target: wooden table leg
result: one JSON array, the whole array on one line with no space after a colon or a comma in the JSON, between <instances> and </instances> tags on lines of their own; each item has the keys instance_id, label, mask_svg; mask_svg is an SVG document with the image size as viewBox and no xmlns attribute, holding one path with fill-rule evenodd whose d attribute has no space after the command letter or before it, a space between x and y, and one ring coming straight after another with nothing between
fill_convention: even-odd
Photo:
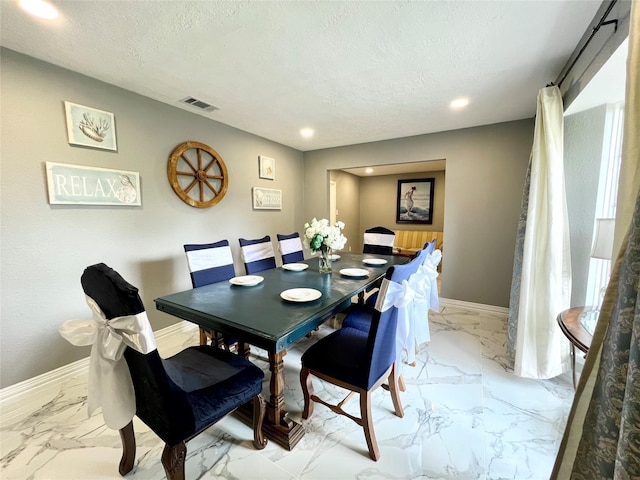
<instances>
[{"instance_id":1,"label":"wooden table leg","mask_svg":"<svg viewBox=\"0 0 640 480\"><path fill-rule=\"evenodd\" d=\"M274 441L284 447L290 450L297 444L304 434L304 430L301 424L295 422L289 418L285 408L284 391L285 382L284 373L284 357L286 354L286 350L276 353L269 352L269 368L271 372L270 387L270 396L267 405L267 413L263 428L266 435Z\"/></svg>"},{"instance_id":2,"label":"wooden table leg","mask_svg":"<svg viewBox=\"0 0 640 480\"><path fill-rule=\"evenodd\" d=\"M275 353L268 352L269 362L269 369L271 373L270 384L270 393L266 409L266 417L263 424L263 432L265 436L288 450L292 450L304 435L304 430L302 425L289 418L285 406L284 392L285 388L284 367L284 357L286 354L286 350ZM250 418L248 414L253 412L247 408L243 408L238 410L242 417L247 423ZM243 407L252 405L251 402Z\"/></svg>"}]
</instances>

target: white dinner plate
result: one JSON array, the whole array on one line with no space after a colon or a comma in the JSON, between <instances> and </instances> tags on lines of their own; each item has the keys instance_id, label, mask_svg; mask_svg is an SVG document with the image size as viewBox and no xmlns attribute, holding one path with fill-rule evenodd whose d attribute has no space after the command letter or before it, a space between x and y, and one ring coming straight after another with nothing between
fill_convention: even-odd
<instances>
[{"instance_id":1,"label":"white dinner plate","mask_svg":"<svg viewBox=\"0 0 640 480\"><path fill-rule=\"evenodd\" d=\"M387 263L387 260L385 259L373 258L366 258L368 259L363 259L363 263L370 265L383 265Z\"/></svg>"},{"instance_id":2,"label":"white dinner plate","mask_svg":"<svg viewBox=\"0 0 640 480\"><path fill-rule=\"evenodd\" d=\"M253 275L246 275L244 276L239 276L231 278L229 281L231 284L241 286L253 286L260 283L265 279L261 276Z\"/></svg>"},{"instance_id":3,"label":"white dinner plate","mask_svg":"<svg viewBox=\"0 0 640 480\"><path fill-rule=\"evenodd\" d=\"M364 277L368 276L369 272L368 271L364 269L354 268L348 268L346 269L342 269L338 272L343 276L356 277Z\"/></svg>"},{"instance_id":4,"label":"white dinner plate","mask_svg":"<svg viewBox=\"0 0 640 480\"><path fill-rule=\"evenodd\" d=\"M330 255L330 260L332 261L336 261L341 258L340 255L335 254L331 254L333 255Z\"/></svg>"},{"instance_id":5,"label":"white dinner plate","mask_svg":"<svg viewBox=\"0 0 640 480\"><path fill-rule=\"evenodd\" d=\"M304 263L290 263L288 264L283 264L282 267L283 269L293 271L302 271L308 268L310 266Z\"/></svg>"},{"instance_id":6,"label":"white dinner plate","mask_svg":"<svg viewBox=\"0 0 640 480\"><path fill-rule=\"evenodd\" d=\"M317 290L308 288L296 288L292 289L286 290L280 293L281 298L287 301L294 302L310 302L316 300L322 296L321 292Z\"/></svg>"}]
</instances>

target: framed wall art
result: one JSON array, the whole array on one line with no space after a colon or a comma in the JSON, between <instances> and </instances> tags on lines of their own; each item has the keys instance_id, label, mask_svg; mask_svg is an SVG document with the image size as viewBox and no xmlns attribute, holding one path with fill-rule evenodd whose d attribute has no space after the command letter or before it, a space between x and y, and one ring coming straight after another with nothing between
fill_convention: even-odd
<instances>
[{"instance_id":1,"label":"framed wall art","mask_svg":"<svg viewBox=\"0 0 640 480\"><path fill-rule=\"evenodd\" d=\"M263 156L259 156L259 177L265 179L275 180L275 159L269 157Z\"/></svg>"},{"instance_id":2,"label":"framed wall art","mask_svg":"<svg viewBox=\"0 0 640 480\"><path fill-rule=\"evenodd\" d=\"M277 189L273 189L257 187L252 187L253 209L262 210L268 209L277 210L282 210L282 191Z\"/></svg>"},{"instance_id":3,"label":"framed wall art","mask_svg":"<svg viewBox=\"0 0 640 480\"><path fill-rule=\"evenodd\" d=\"M396 223L413 224L432 224L433 220L433 210L434 188L435 178L423 178L419 179L398 180L396 219Z\"/></svg>"},{"instance_id":4,"label":"framed wall art","mask_svg":"<svg viewBox=\"0 0 640 480\"><path fill-rule=\"evenodd\" d=\"M117 143L115 125L115 119L113 113L108 112L85 106L65 101L65 106L67 133L69 144L106 150L117 151Z\"/></svg>"},{"instance_id":5,"label":"framed wall art","mask_svg":"<svg viewBox=\"0 0 640 480\"><path fill-rule=\"evenodd\" d=\"M49 203L53 204L74 205L103 205L126 206L141 206L140 176L138 172L65 164L50 162L46 162L46 167Z\"/></svg>"}]
</instances>

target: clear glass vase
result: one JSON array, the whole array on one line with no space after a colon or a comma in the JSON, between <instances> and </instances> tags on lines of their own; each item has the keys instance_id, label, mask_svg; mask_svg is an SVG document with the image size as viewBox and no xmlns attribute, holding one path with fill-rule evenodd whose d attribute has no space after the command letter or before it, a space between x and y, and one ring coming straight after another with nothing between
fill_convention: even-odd
<instances>
[{"instance_id":1,"label":"clear glass vase","mask_svg":"<svg viewBox=\"0 0 640 480\"><path fill-rule=\"evenodd\" d=\"M331 252L331 248L323 245L318 252L319 268L319 273L331 273L332 271Z\"/></svg>"}]
</instances>

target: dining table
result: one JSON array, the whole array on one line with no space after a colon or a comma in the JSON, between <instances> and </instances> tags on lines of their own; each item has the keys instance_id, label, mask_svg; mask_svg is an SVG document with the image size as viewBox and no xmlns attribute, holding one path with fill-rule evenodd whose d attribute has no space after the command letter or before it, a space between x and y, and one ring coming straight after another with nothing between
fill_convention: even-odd
<instances>
[{"instance_id":1,"label":"dining table","mask_svg":"<svg viewBox=\"0 0 640 480\"><path fill-rule=\"evenodd\" d=\"M263 271L250 277L244 276L159 297L154 301L158 310L238 340L240 345L252 345L263 349L267 352L270 372L269 395L263 430L266 436L290 451L305 434L302 425L290 418L285 408L285 392L284 358L288 348L315 330L327 320L345 309L352 303L352 299L382 278L390 266L408 263L409 258L402 256L340 252L334 256L331 273L319 273L318 258L313 257L301 262ZM239 353L248 356L249 348L241 348Z\"/></svg>"}]
</instances>

